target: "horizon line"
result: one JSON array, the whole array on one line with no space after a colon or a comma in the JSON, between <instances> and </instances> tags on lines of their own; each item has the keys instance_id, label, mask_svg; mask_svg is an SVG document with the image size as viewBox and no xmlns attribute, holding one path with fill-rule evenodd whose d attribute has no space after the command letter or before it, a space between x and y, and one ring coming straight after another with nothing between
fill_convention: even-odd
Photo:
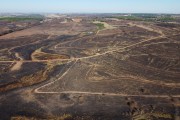
<instances>
[{"instance_id":1,"label":"horizon line","mask_svg":"<svg viewBox=\"0 0 180 120\"><path fill-rule=\"evenodd\" d=\"M180 14L180 13L169 13L163 12L165 13L161 12L0 12L0 14Z\"/></svg>"}]
</instances>

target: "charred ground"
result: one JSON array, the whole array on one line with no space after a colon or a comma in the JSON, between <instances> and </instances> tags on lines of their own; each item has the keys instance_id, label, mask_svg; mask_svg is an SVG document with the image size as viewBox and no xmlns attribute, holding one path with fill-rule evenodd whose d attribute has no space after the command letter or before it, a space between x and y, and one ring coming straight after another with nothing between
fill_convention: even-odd
<instances>
[{"instance_id":1,"label":"charred ground","mask_svg":"<svg viewBox=\"0 0 180 120\"><path fill-rule=\"evenodd\" d=\"M179 119L180 114L179 110L180 106L180 85L179 81L180 77L180 28L179 17L176 15L169 16L165 15L159 16L155 15L151 15L144 17L140 14L136 14L132 16L116 15L107 14L109 15L50 15L46 16L41 19L30 19L32 16L25 19L0 19L1 32L0 41L0 114L1 119L124 119L133 119L137 120L144 119L169 119ZM20 31L19 26L23 27Z\"/></svg>"}]
</instances>

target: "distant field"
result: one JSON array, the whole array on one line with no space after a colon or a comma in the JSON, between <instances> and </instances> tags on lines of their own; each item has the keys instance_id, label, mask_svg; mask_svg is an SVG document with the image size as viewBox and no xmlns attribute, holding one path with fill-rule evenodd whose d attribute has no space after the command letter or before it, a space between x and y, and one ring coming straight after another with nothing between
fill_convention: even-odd
<instances>
[{"instance_id":1,"label":"distant field","mask_svg":"<svg viewBox=\"0 0 180 120\"><path fill-rule=\"evenodd\" d=\"M32 17L34 16L31 17L27 16L29 17L24 16L22 17L0 17L0 21L21 21L32 20L36 20L40 21L43 20L43 17L39 16Z\"/></svg>"},{"instance_id":2,"label":"distant field","mask_svg":"<svg viewBox=\"0 0 180 120\"><path fill-rule=\"evenodd\" d=\"M156 21L165 22L169 22L176 21L176 18L173 17L169 15L168 17L168 15L164 16L149 15L141 15L137 14L139 15L134 14L136 15L126 16L115 16L115 18L125 20L141 21L150 21L155 22Z\"/></svg>"}]
</instances>

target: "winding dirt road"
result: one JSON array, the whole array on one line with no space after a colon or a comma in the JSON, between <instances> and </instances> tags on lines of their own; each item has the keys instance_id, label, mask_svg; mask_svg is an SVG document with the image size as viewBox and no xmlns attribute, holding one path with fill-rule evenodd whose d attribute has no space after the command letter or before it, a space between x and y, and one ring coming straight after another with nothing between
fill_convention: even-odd
<instances>
[{"instance_id":1,"label":"winding dirt road","mask_svg":"<svg viewBox=\"0 0 180 120\"><path fill-rule=\"evenodd\" d=\"M110 53L117 52L122 52L126 51L131 48L133 47L137 47L137 46L150 41L156 40L162 38L166 38L162 31L156 30L153 29L146 26L134 24L135 23L129 23L129 25L134 26L136 26L145 29L145 30L157 32L161 36L154 37L147 39L144 40L134 44L121 48L117 48L113 50L107 51L103 53L99 54L96 54L91 56L76 58L64 59L60 59L42 60L22 60L22 59L19 61L0 61L0 63L11 63L13 62L20 63L18 62L23 63L28 62L26 63L37 62L45 62L62 61L66 61L73 62L74 60L74 64L65 72L64 72L62 76L56 80L48 83L39 87L34 90L34 93L41 94L60 94L64 93L79 94L96 95L101 95L116 96L133 97L138 97L155 98L161 98L176 97L180 97L180 95L175 95L171 96L167 95L131 95L119 93L110 93L92 92L75 91L71 91L55 92L46 92L40 91L40 89L46 87L51 84L57 81L62 79L70 70L76 63L79 60L89 59L90 58L102 56ZM175 84L167 83L163 83L162 85L166 85L167 84L167 86L175 86ZM73 41L68 41L65 43L74 42L80 40L80 38ZM56 49L59 44L53 47L55 48ZM153 83L150 81L145 81L151 83ZM160 82L159 84L161 84ZM176 85L177 87L177 84Z\"/></svg>"}]
</instances>

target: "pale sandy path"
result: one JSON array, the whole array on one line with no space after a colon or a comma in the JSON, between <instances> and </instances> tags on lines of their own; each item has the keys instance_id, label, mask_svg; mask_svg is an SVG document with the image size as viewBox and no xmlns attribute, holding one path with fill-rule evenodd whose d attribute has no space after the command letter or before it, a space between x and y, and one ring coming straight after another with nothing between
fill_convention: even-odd
<instances>
[{"instance_id":1,"label":"pale sandy path","mask_svg":"<svg viewBox=\"0 0 180 120\"><path fill-rule=\"evenodd\" d=\"M55 82L56 81L57 81L63 78L70 70L76 63L78 61L75 61L73 65L70 65L72 66L68 68L66 72L63 73L61 77L56 80L46 84L40 87L35 89L34 92L37 93L38 93L38 90L47 86Z\"/></svg>"},{"instance_id":2,"label":"pale sandy path","mask_svg":"<svg viewBox=\"0 0 180 120\"><path fill-rule=\"evenodd\" d=\"M22 60L24 59L17 53L15 53L16 58L17 58L21 61L16 62L15 65L14 64L11 68L11 71L15 71L20 70L23 63Z\"/></svg>"},{"instance_id":3,"label":"pale sandy path","mask_svg":"<svg viewBox=\"0 0 180 120\"><path fill-rule=\"evenodd\" d=\"M87 92L75 91L71 91L57 92L40 92L36 90L35 93L42 94L64 94L62 93L69 94L78 94L93 95L99 95L114 96L129 97L139 97L154 98L165 98L176 97L180 97L180 95L132 95L128 94L114 93L108 93L94 92Z\"/></svg>"}]
</instances>

